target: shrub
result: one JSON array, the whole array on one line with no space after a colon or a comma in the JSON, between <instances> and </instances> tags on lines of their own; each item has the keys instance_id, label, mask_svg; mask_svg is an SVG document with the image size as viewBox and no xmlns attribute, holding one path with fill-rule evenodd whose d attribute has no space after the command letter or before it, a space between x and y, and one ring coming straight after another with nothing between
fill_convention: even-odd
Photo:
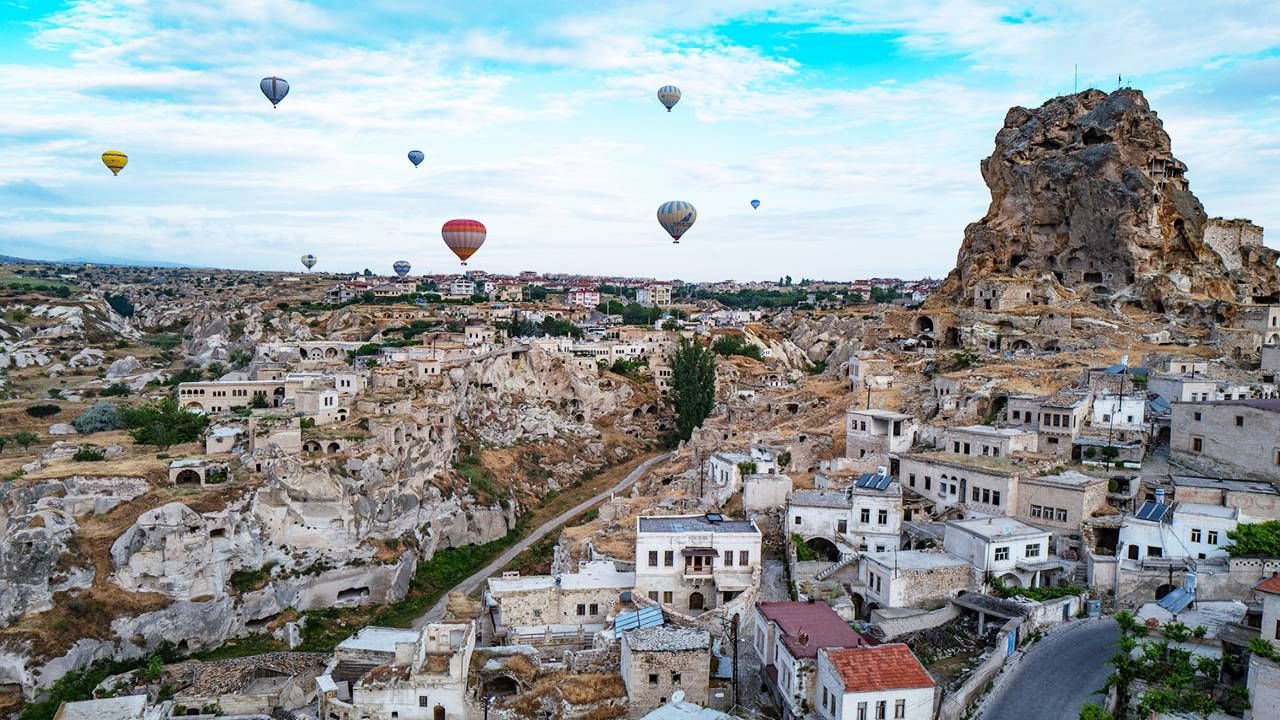
<instances>
[{"instance_id":1,"label":"shrub","mask_svg":"<svg viewBox=\"0 0 1280 720\"><path fill-rule=\"evenodd\" d=\"M82 446L77 451L72 458L76 462L99 462L105 460L105 451L100 448L89 446Z\"/></svg>"},{"instance_id":2,"label":"shrub","mask_svg":"<svg viewBox=\"0 0 1280 720\"><path fill-rule=\"evenodd\" d=\"M104 388L99 394L104 397L125 397L131 395L131 390L127 384L117 382Z\"/></svg>"},{"instance_id":3,"label":"shrub","mask_svg":"<svg viewBox=\"0 0 1280 720\"><path fill-rule=\"evenodd\" d=\"M99 402L74 420L72 424L80 434L89 434L119 429L122 425L122 420L119 412L114 404L107 402Z\"/></svg>"},{"instance_id":4,"label":"shrub","mask_svg":"<svg viewBox=\"0 0 1280 720\"><path fill-rule=\"evenodd\" d=\"M57 414L62 411L58 405L50 404L39 404L30 406L25 409L26 414L32 417L39 418L49 417Z\"/></svg>"},{"instance_id":5,"label":"shrub","mask_svg":"<svg viewBox=\"0 0 1280 720\"><path fill-rule=\"evenodd\" d=\"M114 311L125 318L134 317L135 309L127 296L108 293L105 296L106 301Z\"/></svg>"},{"instance_id":6,"label":"shrub","mask_svg":"<svg viewBox=\"0 0 1280 720\"><path fill-rule=\"evenodd\" d=\"M187 411L179 407L175 399L167 398L156 404L147 406L126 409L121 418L136 443L156 446L163 450L180 443L193 442L200 439L209 421L205 416Z\"/></svg>"},{"instance_id":7,"label":"shrub","mask_svg":"<svg viewBox=\"0 0 1280 720\"><path fill-rule=\"evenodd\" d=\"M759 347L747 341L743 337L736 335L722 335L716 339L712 346L713 351L717 354L724 356L738 355L759 360L763 357Z\"/></svg>"}]
</instances>

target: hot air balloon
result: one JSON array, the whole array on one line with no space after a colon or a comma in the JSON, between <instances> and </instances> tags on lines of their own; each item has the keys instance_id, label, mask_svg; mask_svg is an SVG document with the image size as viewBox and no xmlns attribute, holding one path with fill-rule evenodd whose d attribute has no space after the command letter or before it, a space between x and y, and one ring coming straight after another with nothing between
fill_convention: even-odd
<instances>
[{"instance_id":1,"label":"hot air balloon","mask_svg":"<svg viewBox=\"0 0 1280 720\"><path fill-rule=\"evenodd\" d=\"M408 275L411 269L411 265L408 261L400 260L393 263L393 269L397 276L402 278Z\"/></svg>"},{"instance_id":2,"label":"hot air balloon","mask_svg":"<svg viewBox=\"0 0 1280 720\"><path fill-rule=\"evenodd\" d=\"M128 164L128 156L122 152L113 150L108 150L102 154L101 159L105 166L108 167L116 176Z\"/></svg>"},{"instance_id":3,"label":"hot air balloon","mask_svg":"<svg viewBox=\"0 0 1280 720\"><path fill-rule=\"evenodd\" d=\"M674 243L678 243L683 234L691 228L697 217L696 209L688 202L675 200L667 202L661 205L657 212L658 221L673 239Z\"/></svg>"},{"instance_id":4,"label":"hot air balloon","mask_svg":"<svg viewBox=\"0 0 1280 720\"><path fill-rule=\"evenodd\" d=\"M316 265L317 261L317 257L311 254L305 254L300 259L303 265L309 270Z\"/></svg>"},{"instance_id":5,"label":"hot air balloon","mask_svg":"<svg viewBox=\"0 0 1280 720\"><path fill-rule=\"evenodd\" d=\"M425 157L424 152L417 150L413 150L408 153L408 157L415 167L419 166Z\"/></svg>"},{"instance_id":6,"label":"hot air balloon","mask_svg":"<svg viewBox=\"0 0 1280 720\"><path fill-rule=\"evenodd\" d=\"M289 86L288 82L281 78L271 76L262 79L260 83L260 88L263 93L272 103L275 108L285 97L289 91Z\"/></svg>"},{"instance_id":7,"label":"hot air balloon","mask_svg":"<svg viewBox=\"0 0 1280 720\"><path fill-rule=\"evenodd\" d=\"M676 105L681 98L681 91L676 87L672 85L667 85L662 87L658 90L657 95L660 101L666 108L669 113L675 104Z\"/></svg>"},{"instance_id":8,"label":"hot air balloon","mask_svg":"<svg viewBox=\"0 0 1280 720\"><path fill-rule=\"evenodd\" d=\"M752 199L750 203L753 208L753 209L757 209L761 205L760 200L756 199Z\"/></svg>"},{"instance_id":9,"label":"hot air balloon","mask_svg":"<svg viewBox=\"0 0 1280 720\"><path fill-rule=\"evenodd\" d=\"M485 226L478 221L469 219L454 219L445 222L442 228L442 236L446 244L462 262L465 266L468 260L485 242L487 232Z\"/></svg>"}]
</instances>

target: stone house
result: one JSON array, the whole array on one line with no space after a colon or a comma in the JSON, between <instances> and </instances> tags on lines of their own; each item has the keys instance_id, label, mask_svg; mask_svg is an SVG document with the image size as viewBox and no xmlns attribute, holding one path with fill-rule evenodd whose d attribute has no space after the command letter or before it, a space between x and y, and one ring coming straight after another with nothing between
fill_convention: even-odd
<instances>
[{"instance_id":1,"label":"stone house","mask_svg":"<svg viewBox=\"0 0 1280 720\"><path fill-rule=\"evenodd\" d=\"M685 700L702 705L708 703L711 665L711 647L710 634L707 630L657 626L629 631L622 635L620 651L620 673L626 688L630 713L637 716L667 703L676 692L682 692Z\"/></svg>"},{"instance_id":2,"label":"stone house","mask_svg":"<svg viewBox=\"0 0 1280 720\"><path fill-rule=\"evenodd\" d=\"M1155 372L1150 374L1148 381L1147 390L1158 394L1170 402L1199 402L1216 400L1217 385L1214 380L1194 374Z\"/></svg>"},{"instance_id":3,"label":"stone house","mask_svg":"<svg viewBox=\"0 0 1280 720\"><path fill-rule=\"evenodd\" d=\"M885 464L889 453L907 452L915 444L918 434L917 422L912 415L877 409L851 409L847 412L846 427L846 457L863 460L875 464Z\"/></svg>"},{"instance_id":4,"label":"stone house","mask_svg":"<svg viewBox=\"0 0 1280 720\"><path fill-rule=\"evenodd\" d=\"M784 508L793 486L791 478L784 474L753 474L743 479L743 507L746 512L751 513L767 512Z\"/></svg>"},{"instance_id":5,"label":"stone house","mask_svg":"<svg viewBox=\"0 0 1280 720\"><path fill-rule=\"evenodd\" d=\"M1060 561L1050 555L1050 533L1012 518L1000 517L947 522L945 527L944 548L948 553L964 559L986 577L997 579L1007 585L1018 587L1038 587L1052 584L1061 576L1064 566Z\"/></svg>"},{"instance_id":6,"label":"stone house","mask_svg":"<svg viewBox=\"0 0 1280 720\"><path fill-rule=\"evenodd\" d=\"M1225 559L1227 555L1225 548L1229 541L1227 533L1248 520L1237 508L1180 502L1173 505L1165 505L1163 490L1157 489L1157 500L1145 502L1134 515L1125 517L1120 528L1117 552L1122 559L1140 562L1149 558L1182 558L1194 560Z\"/></svg>"},{"instance_id":7,"label":"stone house","mask_svg":"<svg viewBox=\"0 0 1280 720\"><path fill-rule=\"evenodd\" d=\"M1088 396L1069 392L1062 392L1042 402L1039 415L1037 452L1047 455L1057 456L1070 455L1072 447L1072 442L1081 432L1089 415L1090 405Z\"/></svg>"},{"instance_id":8,"label":"stone house","mask_svg":"<svg viewBox=\"0 0 1280 720\"><path fill-rule=\"evenodd\" d=\"M722 505L742 491L743 477L756 473L771 474L777 471L777 467L771 458L767 458L758 453L716 452L708 459L705 470L704 496L715 505Z\"/></svg>"},{"instance_id":9,"label":"stone house","mask_svg":"<svg viewBox=\"0 0 1280 720\"><path fill-rule=\"evenodd\" d=\"M859 579L864 587L866 610L889 607L926 608L931 609L945 605L947 600L962 592L974 589L973 569L966 560L935 550L902 550L863 554L859 567Z\"/></svg>"},{"instance_id":10,"label":"stone house","mask_svg":"<svg viewBox=\"0 0 1280 720\"><path fill-rule=\"evenodd\" d=\"M1078 534L1081 523L1093 517L1096 512L1107 506L1108 479L1071 471L1067 471L1056 475L1022 477L1019 482L1014 515L1019 519L1038 527L1050 529L1054 534Z\"/></svg>"},{"instance_id":11,"label":"stone house","mask_svg":"<svg viewBox=\"0 0 1280 720\"><path fill-rule=\"evenodd\" d=\"M496 632L507 637L509 642L515 644L536 644L539 636L549 633L576 632L580 628L589 633L603 629L616 609L622 593L634 589L635 573L618 571L612 561L590 561L581 564L578 572L555 575L525 576L510 572L489 579L486 601Z\"/></svg>"},{"instance_id":12,"label":"stone house","mask_svg":"<svg viewBox=\"0 0 1280 720\"><path fill-rule=\"evenodd\" d=\"M1280 489L1270 482L1211 478L1183 475L1170 475L1169 481L1173 489L1173 499L1178 502L1238 508L1243 515L1261 520L1280 520Z\"/></svg>"},{"instance_id":13,"label":"stone house","mask_svg":"<svg viewBox=\"0 0 1280 720\"><path fill-rule=\"evenodd\" d=\"M469 670L476 639L474 623L431 623L419 631L367 627L338 645L326 673L316 680L321 692L320 717L334 720L464 720L468 717L467 696Z\"/></svg>"},{"instance_id":14,"label":"stone house","mask_svg":"<svg viewBox=\"0 0 1280 720\"><path fill-rule=\"evenodd\" d=\"M280 407L285 401L285 382L273 380L242 380L187 382L178 384L177 397L178 403L186 410L201 413L226 413L239 408L248 408L256 398L267 407Z\"/></svg>"},{"instance_id":15,"label":"stone house","mask_svg":"<svg viewBox=\"0 0 1280 720\"><path fill-rule=\"evenodd\" d=\"M1041 406L1043 400L1040 396L1028 395L1012 395L1007 398L1005 412L1005 425L1011 427L1038 429Z\"/></svg>"},{"instance_id":16,"label":"stone house","mask_svg":"<svg viewBox=\"0 0 1280 720\"><path fill-rule=\"evenodd\" d=\"M854 551L885 550L898 547L902 517L902 493L899 484L889 476L881 473L866 473L852 486L840 489L793 491L788 500L785 518L787 535L798 536L820 551L826 551L829 559L834 560L853 555ZM831 544L814 543L817 538Z\"/></svg>"},{"instance_id":17,"label":"stone house","mask_svg":"<svg viewBox=\"0 0 1280 720\"><path fill-rule=\"evenodd\" d=\"M1202 403L1173 403L1171 426L1170 454L1173 461L1209 476L1245 479L1273 480L1280 475L1280 399L1263 400L1237 400Z\"/></svg>"},{"instance_id":18,"label":"stone house","mask_svg":"<svg viewBox=\"0 0 1280 720\"><path fill-rule=\"evenodd\" d=\"M814 705L814 677L816 659L820 648L860 647L867 644L867 639L854 630L828 604L817 602L769 602L756 604L752 630L752 645L764 670L762 680L783 708L783 718L805 718L806 710Z\"/></svg>"},{"instance_id":19,"label":"stone house","mask_svg":"<svg viewBox=\"0 0 1280 720\"><path fill-rule=\"evenodd\" d=\"M219 425L211 428L205 439L205 454L219 454L231 452L241 432L240 428L231 426Z\"/></svg>"},{"instance_id":20,"label":"stone house","mask_svg":"<svg viewBox=\"0 0 1280 720\"><path fill-rule=\"evenodd\" d=\"M875 646L838 649L824 649L819 652L817 663L817 683L820 687L817 715L825 720L932 720L934 714L935 682L906 644L894 643Z\"/></svg>"},{"instance_id":21,"label":"stone house","mask_svg":"<svg viewBox=\"0 0 1280 720\"><path fill-rule=\"evenodd\" d=\"M987 425L972 425L968 426L947 428L943 450L954 454L969 456L1009 457L1013 452L1035 452L1037 444L1037 436L1035 432L1016 428L999 428Z\"/></svg>"},{"instance_id":22,"label":"stone house","mask_svg":"<svg viewBox=\"0 0 1280 720\"><path fill-rule=\"evenodd\" d=\"M1024 473L1004 458L974 457L941 452L905 454L899 458L900 477L905 477L909 488L933 503L938 510L963 505L966 510L982 515L1009 515L1016 504L1019 478Z\"/></svg>"},{"instance_id":23,"label":"stone house","mask_svg":"<svg viewBox=\"0 0 1280 720\"><path fill-rule=\"evenodd\" d=\"M696 615L730 602L759 584L762 534L753 521L728 519L716 512L701 515L637 517L635 593L685 614Z\"/></svg>"},{"instance_id":24,"label":"stone house","mask_svg":"<svg viewBox=\"0 0 1280 720\"><path fill-rule=\"evenodd\" d=\"M164 716L159 708L148 709L147 694L140 694L111 698L94 699L71 702L62 702L53 716L54 720L159 720Z\"/></svg>"},{"instance_id":25,"label":"stone house","mask_svg":"<svg viewBox=\"0 0 1280 720\"><path fill-rule=\"evenodd\" d=\"M329 655L321 653L278 652L199 664L192 672L192 683L173 694L175 708L196 709L215 708L220 715L268 715L276 708L297 708L313 704L317 698L316 678L324 672ZM186 711L176 711L174 715L183 715Z\"/></svg>"}]
</instances>

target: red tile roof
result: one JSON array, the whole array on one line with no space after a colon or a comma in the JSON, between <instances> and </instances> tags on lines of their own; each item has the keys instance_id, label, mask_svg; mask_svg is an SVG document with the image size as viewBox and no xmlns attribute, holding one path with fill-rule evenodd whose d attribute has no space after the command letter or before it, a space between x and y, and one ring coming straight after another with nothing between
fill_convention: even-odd
<instances>
[{"instance_id":1,"label":"red tile roof","mask_svg":"<svg viewBox=\"0 0 1280 720\"><path fill-rule=\"evenodd\" d=\"M935 682L906 644L896 643L877 646L827 650L827 657L841 678L845 692L867 692L898 689L934 687Z\"/></svg>"},{"instance_id":2,"label":"red tile roof","mask_svg":"<svg viewBox=\"0 0 1280 720\"><path fill-rule=\"evenodd\" d=\"M1269 593L1280 594L1280 574L1274 574L1255 585L1255 589L1260 591Z\"/></svg>"},{"instance_id":3,"label":"red tile roof","mask_svg":"<svg viewBox=\"0 0 1280 720\"><path fill-rule=\"evenodd\" d=\"M757 609L765 619L776 622L781 632L783 643L794 658L816 658L818 649L826 647L854 647L868 644L868 640L854 630L825 603L813 602L768 602L757 604Z\"/></svg>"}]
</instances>

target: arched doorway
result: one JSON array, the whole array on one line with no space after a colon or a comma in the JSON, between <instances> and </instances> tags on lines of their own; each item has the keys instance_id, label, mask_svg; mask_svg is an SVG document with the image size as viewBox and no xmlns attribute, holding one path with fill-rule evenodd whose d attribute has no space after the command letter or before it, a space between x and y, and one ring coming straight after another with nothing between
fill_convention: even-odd
<instances>
[{"instance_id":1,"label":"arched doorway","mask_svg":"<svg viewBox=\"0 0 1280 720\"><path fill-rule=\"evenodd\" d=\"M188 469L183 469L175 476L175 484L181 485L188 484L199 485L201 482L200 474L194 470Z\"/></svg>"},{"instance_id":2,"label":"arched doorway","mask_svg":"<svg viewBox=\"0 0 1280 720\"><path fill-rule=\"evenodd\" d=\"M1157 601L1164 598L1164 597L1177 588L1177 586L1170 584L1165 584L1157 587L1155 593L1155 598Z\"/></svg>"},{"instance_id":3,"label":"arched doorway","mask_svg":"<svg viewBox=\"0 0 1280 720\"><path fill-rule=\"evenodd\" d=\"M828 539L820 537L814 537L805 541L805 545L812 551L823 559L833 562L840 560L840 552L836 545Z\"/></svg>"},{"instance_id":4,"label":"arched doorway","mask_svg":"<svg viewBox=\"0 0 1280 720\"><path fill-rule=\"evenodd\" d=\"M282 406L284 399L285 393L285 389L282 387L277 387L273 393L274 397L274 406L278 407Z\"/></svg>"},{"instance_id":5,"label":"arched doorway","mask_svg":"<svg viewBox=\"0 0 1280 720\"><path fill-rule=\"evenodd\" d=\"M332 454L340 452L341 448L339 442L330 442L327 448L328 453Z\"/></svg>"},{"instance_id":6,"label":"arched doorway","mask_svg":"<svg viewBox=\"0 0 1280 720\"><path fill-rule=\"evenodd\" d=\"M433 713L433 720L446 720L446 710L442 705L438 704L434 706Z\"/></svg>"},{"instance_id":7,"label":"arched doorway","mask_svg":"<svg viewBox=\"0 0 1280 720\"><path fill-rule=\"evenodd\" d=\"M705 599L702 593L694 591L696 592L691 593L689 597L689 610L703 610L705 605Z\"/></svg>"},{"instance_id":8,"label":"arched doorway","mask_svg":"<svg viewBox=\"0 0 1280 720\"><path fill-rule=\"evenodd\" d=\"M1011 573L1007 573L999 578L1000 582L1006 586L1016 588L1021 588L1023 584L1019 577L1015 574Z\"/></svg>"}]
</instances>

